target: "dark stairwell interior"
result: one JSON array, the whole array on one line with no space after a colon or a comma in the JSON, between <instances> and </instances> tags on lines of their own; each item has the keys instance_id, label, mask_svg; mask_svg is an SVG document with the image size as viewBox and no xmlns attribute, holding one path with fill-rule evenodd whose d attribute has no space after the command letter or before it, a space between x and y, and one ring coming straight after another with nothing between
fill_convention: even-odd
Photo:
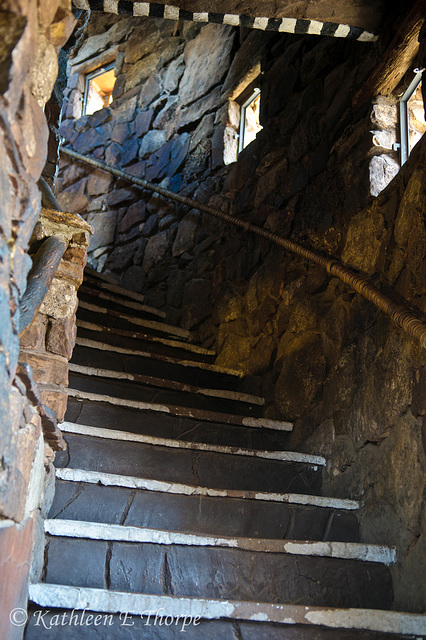
<instances>
[{"instance_id":1,"label":"dark stairwell interior","mask_svg":"<svg viewBox=\"0 0 426 640\"><path fill-rule=\"evenodd\" d=\"M400 171L398 101L424 62L424 29L410 29L412 7L393 9L382 23L378 44L344 38L278 33L209 23L82 13L62 62L60 81L47 109L51 125L48 162L43 173L63 211L79 214L94 228L76 317L77 339L69 366L68 407L61 429L69 450L56 456L56 491L45 522L45 562L33 569L27 637L73 638L74 626L56 625L56 616L87 609L103 616L99 638L180 637L179 616L192 612L186 630L191 638L383 638L422 637L425 619L408 615L425 611L425 350L369 302L326 271L268 242L190 207L178 204L58 152L58 144L279 234L327 256L335 256L424 321L425 209L425 141L421 138ZM260 126L255 140L238 152L241 114L254 89L260 91ZM99 110L87 110L86 89L101 70L114 71L115 85ZM139 616L144 611L164 608L170 624ZM80 637L97 637L90 623ZM122 624L125 610L135 625ZM31 351L30 336L21 345Z\"/></svg>"}]
</instances>

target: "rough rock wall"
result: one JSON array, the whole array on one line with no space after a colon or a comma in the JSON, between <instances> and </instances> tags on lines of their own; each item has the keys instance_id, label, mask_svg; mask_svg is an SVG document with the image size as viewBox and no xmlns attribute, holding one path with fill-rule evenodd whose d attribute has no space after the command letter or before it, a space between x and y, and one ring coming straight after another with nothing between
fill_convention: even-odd
<instances>
[{"instance_id":1,"label":"rough rock wall","mask_svg":"<svg viewBox=\"0 0 426 640\"><path fill-rule=\"evenodd\" d=\"M41 417L37 409L35 399L26 386L28 380L22 372L18 373L19 341L17 330L19 322L19 300L26 288L26 277L31 265L27 250L29 241L40 212L40 197L36 184L45 163L48 131L43 108L50 95L57 74L57 52L73 26L74 20L68 1L4 0L0 6L0 183L1 187L0 220L0 482L0 624L3 638L20 638L23 626L12 626L8 613L16 606L25 606L27 592L26 585L37 511L42 501L44 489L44 448L41 430Z\"/></svg>"},{"instance_id":2,"label":"rough rock wall","mask_svg":"<svg viewBox=\"0 0 426 640\"><path fill-rule=\"evenodd\" d=\"M218 266L217 283L212 295L217 301L214 317L220 365L243 367L247 373L263 375L265 393L269 395L269 416L295 420L295 430L289 438L289 447L325 454L328 460L324 486L327 494L363 500L362 528L366 540L397 545L399 562L395 569L395 608L421 612L426 607L425 576L426 559L424 495L426 475L425 436L425 353L411 339L393 327L384 315L336 279L330 279L325 272L262 241L232 231L212 258ZM391 294L397 303L405 299L422 318L425 312L424 263L426 190L425 179L426 139L418 144L404 168L375 200L368 195L371 154L381 153L372 143L372 118L379 122L387 103L379 98L370 112L352 112L352 97L374 66L374 56L358 46L352 47L326 40L289 39L282 55L264 75L262 90L262 132L242 154L231 172L228 183L234 215L245 217L326 254L337 256Z\"/></svg>"},{"instance_id":3,"label":"rough rock wall","mask_svg":"<svg viewBox=\"0 0 426 640\"><path fill-rule=\"evenodd\" d=\"M149 19L117 19L95 16L89 23L88 36L72 60L63 118L59 131L75 151L95 157L135 175L202 201L226 207L228 202L220 196L223 172L222 143L214 135L224 114L221 108L221 86L229 68L236 29L213 24L204 26ZM64 156L56 186L57 197L65 210L81 212L95 230L89 249L89 262L97 268L112 272L126 287L145 292L146 301L166 310L171 321L179 321L186 300L197 300L199 311L195 318L190 312L182 318L185 324L193 324L210 310L199 306L209 299L209 282L204 283L201 266L196 257L213 242L216 225L196 211L185 210L102 172L72 161ZM98 66L100 61L115 61L116 82L111 106L81 118L85 74Z\"/></svg>"}]
</instances>

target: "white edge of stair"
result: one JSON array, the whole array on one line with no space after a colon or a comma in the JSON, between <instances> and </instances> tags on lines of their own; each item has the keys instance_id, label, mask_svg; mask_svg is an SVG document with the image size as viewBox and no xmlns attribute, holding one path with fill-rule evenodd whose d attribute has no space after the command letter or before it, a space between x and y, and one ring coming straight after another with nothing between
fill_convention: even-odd
<instances>
[{"instance_id":1,"label":"white edge of stair","mask_svg":"<svg viewBox=\"0 0 426 640\"><path fill-rule=\"evenodd\" d=\"M419 636L426 634L426 615L412 614L394 611L331 608L286 604L261 603L251 602L148 595L82 587L74 587L52 584L37 583L29 585L29 599L40 607L83 610L114 614L122 612L137 616L149 615L162 610L162 615L183 618L211 620L225 618L244 621L273 622L289 625L295 624L344 629L377 631L377 632Z\"/></svg>"},{"instance_id":2,"label":"white edge of stair","mask_svg":"<svg viewBox=\"0 0 426 640\"><path fill-rule=\"evenodd\" d=\"M62 432L84 435L106 439L134 442L150 445L161 446L180 449L186 449L216 453L237 455L282 461L303 463L321 466L325 466L326 462L325 458L313 455L290 451L273 451L250 449L221 445L207 444L203 443L149 436L123 431L85 425L65 421L58 425Z\"/></svg>"},{"instance_id":3,"label":"white edge of stair","mask_svg":"<svg viewBox=\"0 0 426 640\"><path fill-rule=\"evenodd\" d=\"M290 422L273 420L266 418L262 418L246 417L234 414L227 413L174 405L167 405L155 403L124 399L119 397L78 390L69 387L64 390L67 395L82 400L86 400L94 402L102 402L118 406L142 410L164 413L190 419L194 419L209 422L221 423L252 428L262 428L283 431L292 431L294 425ZM38 385L46 391L54 391L59 390L57 386L50 384Z\"/></svg>"},{"instance_id":4,"label":"white edge of stair","mask_svg":"<svg viewBox=\"0 0 426 640\"><path fill-rule=\"evenodd\" d=\"M56 468L56 478L65 481L77 482L129 488L164 493L192 496L196 496L232 498L293 504L303 506L311 506L341 510L357 510L360 506L359 502L353 500L334 498L304 494L286 493L273 493L254 491L218 489L150 479L80 469L66 468Z\"/></svg>"},{"instance_id":5,"label":"white edge of stair","mask_svg":"<svg viewBox=\"0 0 426 640\"><path fill-rule=\"evenodd\" d=\"M191 332L185 329L164 323L140 318L126 314L122 312L114 312L113 316L135 325L155 330L163 333L172 335L189 340L191 337ZM97 313L107 315L111 310L107 309L107 308L97 304L88 303L80 299L79 304L80 308Z\"/></svg>"},{"instance_id":6,"label":"white edge of stair","mask_svg":"<svg viewBox=\"0 0 426 640\"><path fill-rule=\"evenodd\" d=\"M230 548L254 552L274 553L309 556L362 561L388 565L396 563L396 552L392 547L359 543L287 540L239 537L217 536L169 531L142 527L63 519L49 519L44 522L45 533L52 536L91 539L95 540L166 545L195 546Z\"/></svg>"},{"instance_id":7,"label":"white edge of stair","mask_svg":"<svg viewBox=\"0 0 426 640\"><path fill-rule=\"evenodd\" d=\"M180 384L181 388L172 386L168 387L167 383L170 379L125 372L77 364L70 362L68 366L70 372L91 376L109 378L119 380L124 380L158 388L165 388L172 391L180 391L188 393L200 395L249 404L253 404L259 406L263 406L265 402L264 398L242 392L223 389L217 389L197 387L194 385L172 381L176 384Z\"/></svg>"},{"instance_id":8,"label":"white edge of stair","mask_svg":"<svg viewBox=\"0 0 426 640\"><path fill-rule=\"evenodd\" d=\"M97 291L99 295L95 295L91 292L96 291L96 286L88 283L83 283L81 293L87 296L91 296L97 300L104 300L112 302L133 310L138 311L146 312L164 319L167 317L165 312L135 300L127 299L129 300L124 299L125 294L121 294L117 292L113 295L107 291Z\"/></svg>"},{"instance_id":9,"label":"white edge of stair","mask_svg":"<svg viewBox=\"0 0 426 640\"><path fill-rule=\"evenodd\" d=\"M156 342L171 347L181 349L194 353L202 355L215 356L215 352L191 343L181 342L176 340L163 338L152 335L145 335L144 339L148 339L152 342ZM98 333L105 332L111 334L134 339L141 339L140 333L123 330L124 334L118 333L111 327L106 327L95 323L82 320L77 318L76 326ZM112 350L120 348L106 343L100 343L112 348ZM134 353L134 352L134 350L124 350L118 352L127 353ZM145 352L135 352L137 354L143 355L141 354ZM238 372L239 377L241 377L242 373Z\"/></svg>"}]
</instances>

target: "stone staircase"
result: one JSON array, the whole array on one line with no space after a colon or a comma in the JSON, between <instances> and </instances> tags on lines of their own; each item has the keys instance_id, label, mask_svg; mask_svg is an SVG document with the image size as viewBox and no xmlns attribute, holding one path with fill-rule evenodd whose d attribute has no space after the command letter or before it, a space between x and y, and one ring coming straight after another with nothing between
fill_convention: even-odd
<instances>
[{"instance_id":1,"label":"stone staircase","mask_svg":"<svg viewBox=\"0 0 426 640\"><path fill-rule=\"evenodd\" d=\"M393 596L389 565L396 560L393 548L359 543L358 502L321 496L321 471L326 462L322 457L287 451L285 445L292 424L264 418L264 403L253 380L245 380L238 372L215 366L213 352L193 344L189 332L166 323L163 313L144 305L143 296L122 289L89 269L79 293L78 336L70 368L68 412L62 427L69 451L57 456L56 494L45 527L46 543L43 582L30 585L30 613L25 639L160 639L187 638L247 640L271 639L310 640L418 638L426 633L426 617L391 611Z\"/></svg>"}]
</instances>

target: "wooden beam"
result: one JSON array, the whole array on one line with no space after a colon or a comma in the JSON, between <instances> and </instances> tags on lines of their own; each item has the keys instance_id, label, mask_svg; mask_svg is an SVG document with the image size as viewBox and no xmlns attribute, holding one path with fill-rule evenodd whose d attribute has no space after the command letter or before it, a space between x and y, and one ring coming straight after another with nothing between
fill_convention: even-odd
<instances>
[{"instance_id":1,"label":"wooden beam","mask_svg":"<svg viewBox=\"0 0 426 640\"><path fill-rule=\"evenodd\" d=\"M419 49L419 34L426 17L426 0L417 0L412 9L401 24L397 33L386 50L372 75L355 96L353 100L353 108L358 111L377 95L389 95L397 86L408 70Z\"/></svg>"}]
</instances>

